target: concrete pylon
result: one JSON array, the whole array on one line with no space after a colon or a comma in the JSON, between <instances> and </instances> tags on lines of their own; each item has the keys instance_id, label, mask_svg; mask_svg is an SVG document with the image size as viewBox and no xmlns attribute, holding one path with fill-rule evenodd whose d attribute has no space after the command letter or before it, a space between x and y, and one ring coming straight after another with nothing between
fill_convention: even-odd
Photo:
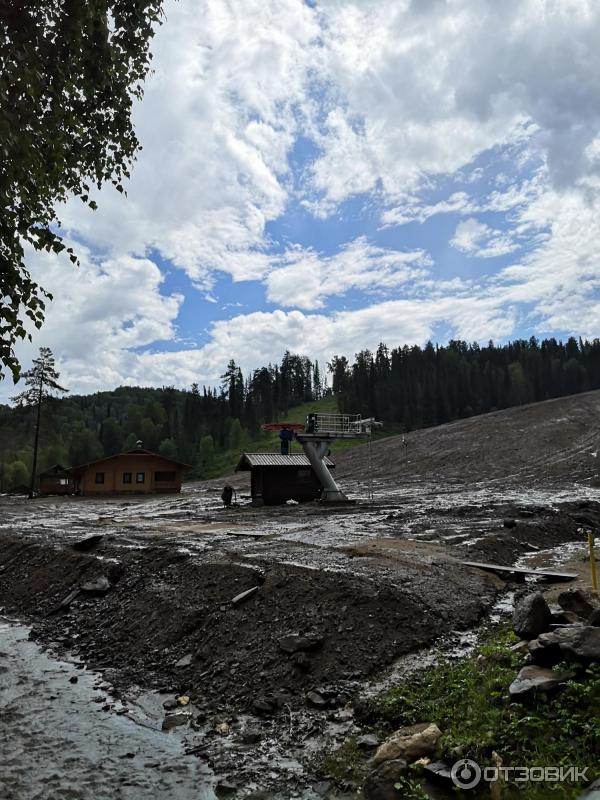
<instances>
[{"instance_id":1,"label":"concrete pylon","mask_svg":"<svg viewBox=\"0 0 600 800\"><path fill-rule=\"evenodd\" d=\"M297 436L301 442L303 449L309 460L313 469L323 488L321 498L321 502L349 502L349 499L340 489L326 465L324 459L327 453L329 445L328 441L321 441L317 439L312 439L308 440L301 436Z\"/></svg>"}]
</instances>

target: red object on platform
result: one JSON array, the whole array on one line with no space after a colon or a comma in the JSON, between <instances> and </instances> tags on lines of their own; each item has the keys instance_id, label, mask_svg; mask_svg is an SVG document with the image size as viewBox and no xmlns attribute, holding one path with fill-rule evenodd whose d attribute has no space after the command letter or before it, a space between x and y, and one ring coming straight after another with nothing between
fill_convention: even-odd
<instances>
[{"instance_id":1,"label":"red object on platform","mask_svg":"<svg viewBox=\"0 0 600 800\"><path fill-rule=\"evenodd\" d=\"M269 431L279 431L285 428L295 431L305 431L305 425L298 423L291 423L279 422L277 423L266 423L261 426L262 430Z\"/></svg>"}]
</instances>

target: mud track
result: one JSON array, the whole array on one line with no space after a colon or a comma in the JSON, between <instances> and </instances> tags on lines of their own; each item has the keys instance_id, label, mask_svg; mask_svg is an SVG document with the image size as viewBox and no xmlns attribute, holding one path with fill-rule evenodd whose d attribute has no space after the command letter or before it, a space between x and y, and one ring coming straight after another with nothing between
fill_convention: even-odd
<instances>
[{"instance_id":1,"label":"mud track","mask_svg":"<svg viewBox=\"0 0 600 800\"><path fill-rule=\"evenodd\" d=\"M509 564L533 555L538 566L556 563L556 547L568 543L583 550L582 528L600 528L596 436L600 393L589 394L464 421L409 435L407 449L395 438L372 445L374 500L366 503L368 451L364 447L338 457L338 477L357 502L352 506L324 508L316 504L254 510L246 503L241 476L236 476L240 506L225 510L218 501L222 481L190 485L177 497L99 500L88 498L0 499L0 603L6 612L34 624L33 636L62 650L81 654L90 668L101 669L122 696L134 685L192 698L195 726L204 730L197 748L220 774L248 774L243 786L273 791L279 786L305 787L318 777L311 773L309 752L322 746L327 729L334 742L352 730L351 716L341 712L369 679L379 679L399 656L429 645L441 636L474 627L508 586L501 579L461 564L464 559ZM103 575L112 586L104 596L79 595L59 611L55 607L82 583ZM292 634L308 637L311 645L290 653L283 638ZM89 553L80 552L72 546L93 533L103 537ZM236 605L232 598L256 586L256 593ZM248 718L261 732L248 745ZM227 744L214 730L227 719ZM292 759L293 766L277 767L277 759Z\"/></svg>"}]
</instances>

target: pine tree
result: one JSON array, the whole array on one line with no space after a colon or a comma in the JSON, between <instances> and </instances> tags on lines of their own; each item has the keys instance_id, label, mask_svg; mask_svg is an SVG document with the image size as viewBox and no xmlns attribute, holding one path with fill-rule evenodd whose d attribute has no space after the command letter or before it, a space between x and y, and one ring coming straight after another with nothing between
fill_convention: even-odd
<instances>
[{"instance_id":1,"label":"pine tree","mask_svg":"<svg viewBox=\"0 0 600 800\"><path fill-rule=\"evenodd\" d=\"M34 493L38 453L42 403L52 396L54 392L63 393L69 391L58 384L59 373L55 367L55 360L50 348L40 347L38 359L33 359L33 367L23 374L27 388L20 394L12 398L15 404L22 407L37 407L33 459L30 481L29 497L33 499Z\"/></svg>"}]
</instances>

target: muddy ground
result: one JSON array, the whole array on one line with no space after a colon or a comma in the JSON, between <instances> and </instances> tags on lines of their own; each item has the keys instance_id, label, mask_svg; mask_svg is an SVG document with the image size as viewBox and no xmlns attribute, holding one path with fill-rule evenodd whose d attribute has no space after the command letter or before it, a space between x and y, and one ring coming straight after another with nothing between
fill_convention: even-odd
<instances>
[{"instance_id":1,"label":"muddy ground","mask_svg":"<svg viewBox=\"0 0 600 800\"><path fill-rule=\"evenodd\" d=\"M129 698L132 686L156 690L172 706L179 695L192 698L185 719L168 710L166 726L184 721L195 736L189 747L213 768L219 793L236 792L238 796L333 796L335 788L318 770L318 753L355 730L351 704L370 682L382 680L398 658L442 640L460 642L461 632L472 630L512 586L490 573L462 565L463 560L556 565L566 543L572 560L584 558L583 529L600 527L597 449L600 392L493 414L407 435L407 448L398 437L339 455L337 476L356 503L324 509L317 504L252 510L245 495L247 475L235 477L240 506L225 510L218 499L222 481L187 485L179 497L98 499L88 498L0 499L0 602L5 614L33 624L32 637L62 653L78 654L112 684L113 698ZM59 608L76 587L104 576L111 588L95 594L81 592ZM100 539L86 552L76 549L77 542L96 534ZM233 599L249 588L255 593L236 604Z\"/></svg>"}]
</instances>

